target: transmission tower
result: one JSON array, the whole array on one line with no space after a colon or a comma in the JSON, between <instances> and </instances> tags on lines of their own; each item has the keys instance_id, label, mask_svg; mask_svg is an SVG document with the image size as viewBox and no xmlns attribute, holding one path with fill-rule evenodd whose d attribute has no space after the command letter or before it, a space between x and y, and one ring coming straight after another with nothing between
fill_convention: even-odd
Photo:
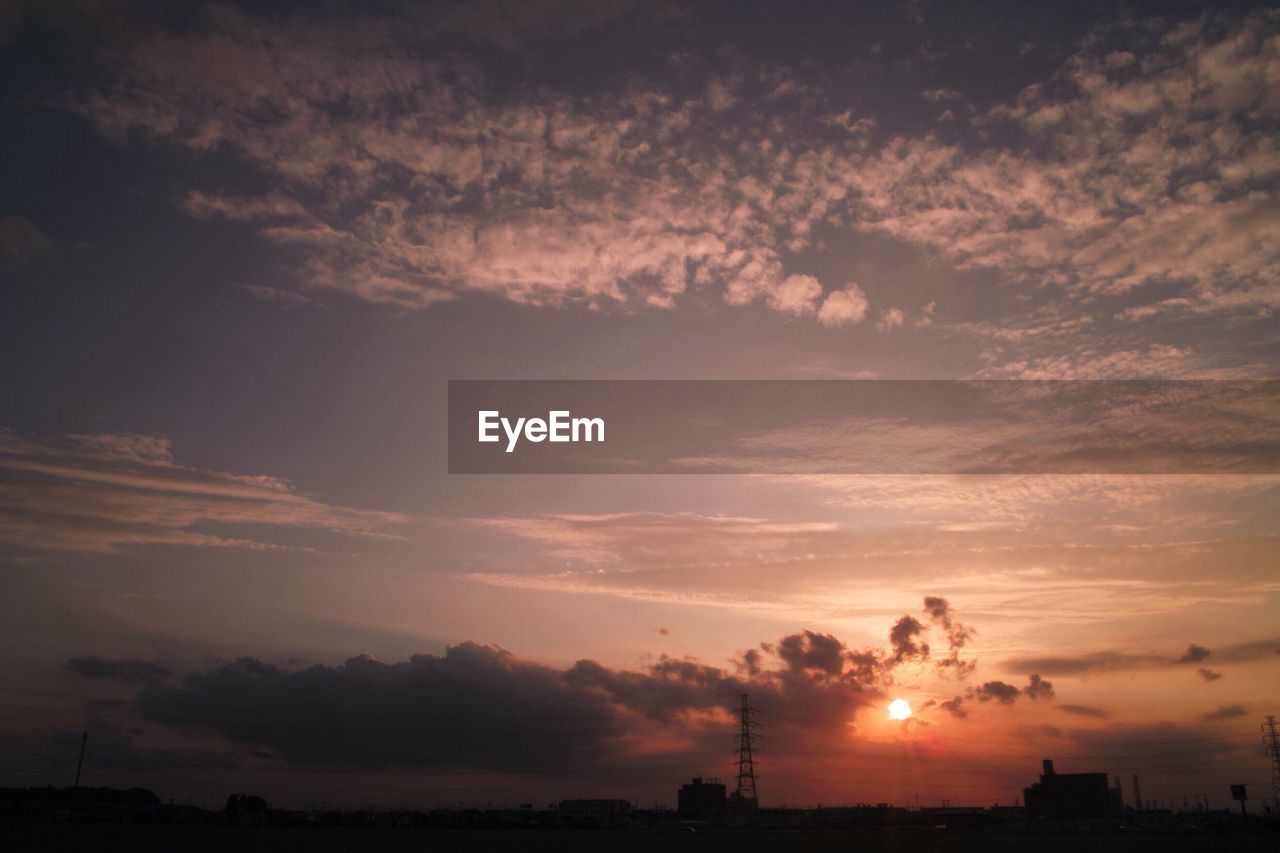
<instances>
[{"instance_id":1,"label":"transmission tower","mask_svg":"<svg viewBox=\"0 0 1280 853\"><path fill-rule=\"evenodd\" d=\"M739 748L737 786L733 796L736 806L754 808L758 805L754 768L752 742L754 728L747 693L741 695L740 717Z\"/></svg>"},{"instance_id":2,"label":"transmission tower","mask_svg":"<svg viewBox=\"0 0 1280 853\"><path fill-rule=\"evenodd\" d=\"M1275 715L1269 715L1261 726L1265 751L1271 759L1271 778L1272 810L1273 814L1280 814L1280 734L1277 729L1277 721Z\"/></svg>"}]
</instances>

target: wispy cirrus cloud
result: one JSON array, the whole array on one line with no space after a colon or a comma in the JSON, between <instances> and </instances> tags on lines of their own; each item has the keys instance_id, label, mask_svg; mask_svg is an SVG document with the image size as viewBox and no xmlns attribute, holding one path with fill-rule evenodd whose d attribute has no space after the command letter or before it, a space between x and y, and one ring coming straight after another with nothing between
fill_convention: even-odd
<instances>
[{"instance_id":1,"label":"wispy cirrus cloud","mask_svg":"<svg viewBox=\"0 0 1280 853\"><path fill-rule=\"evenodd\" d=\"M366 537L388 536L404 519L400 514L339 507L301 494L284 480L264 475L245 475L196 469L177 464L165 438L128 434L73 435L57 440L32 439L3 430L0 441L0 541L35 550L107 552L140 545L173 545L260 548L278 547L257 532L230 535L216 530L296 527Z\"/></svg>"},{"instance_id":2,"label":"wispy cirrus cloud","mask_svg":"<svg viewBox=\"0 0 1280 853\"><path fill-rule=\"evenodd\" d=\"M1280 636L1246 642L1232 644L1212 650L1193 644L1191 648L1201 650L1202 654L1190 660L1186 655L1180 657L1155 653L1106 650L1073 656L1038 657L1009 661L1008 666L1015 669L1031 667L1050 674L1075 675L1175 668L1212 657L1214 661L1224 664L1263 662L1280 662ZM1204 678L1202 668L1199 673Z\"/></svg>"}]
</instances>

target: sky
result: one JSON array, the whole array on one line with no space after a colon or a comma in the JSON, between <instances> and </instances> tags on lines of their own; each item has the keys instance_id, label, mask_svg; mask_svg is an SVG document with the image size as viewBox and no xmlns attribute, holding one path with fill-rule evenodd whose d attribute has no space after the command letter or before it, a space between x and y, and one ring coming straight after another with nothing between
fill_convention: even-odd
<instances>
[{"instance_id":1,"label":"sky","mask_svg":"<svg viewBox=\"0 0 1280 853\"><path fill-rule=\"evenodd\" d=\"M1144 799L1227 803L1229 782L1268 786L1257 726L1280 709L1279 477L1275 473L1007 475L448 475L448 379L1280 379L1280 16L1266 4L1118 3L826 3L536 2L247 4L3 0L0 28L0 784L71 784L81 732L89 732L86 784L150 786L163 796L216 805L233 789L283 804L508 804L600 795L670 805L681 780L734 774L734 710L743 691L762 712L757 758L761 804L1012 803L1052 757L1060 770L1142 777ZM894 698L912 704L909 721L888 719Z\"/></svg>"}]
</instances>

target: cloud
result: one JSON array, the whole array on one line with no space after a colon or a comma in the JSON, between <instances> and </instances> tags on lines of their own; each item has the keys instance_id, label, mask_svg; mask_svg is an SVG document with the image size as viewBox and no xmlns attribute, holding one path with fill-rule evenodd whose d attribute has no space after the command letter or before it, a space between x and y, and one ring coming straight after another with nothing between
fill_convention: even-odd
<instances>
[{"instance_id":1,"label":"cloud","mask_svg":"<svg viewBox=\"0 0 1280 853\"><path fill-rule=\"evenodd\" d=\"M821 324L831 327L846 325L855 325L861 322L866 315L869 303L861 288L855 283L849 281L842 290L833 291L826 296L818 313L818 319Z\"/></svg>"},{"instance_id":2,"label":"cloud","mask_svg":"<svg viewBox=\"0 0 1280 853\"><path fill-rule=\"evenodd\" d=\"M1010 668L1033 668L1046 673L1060 675L1079 675L1091 673L1162 669L1202 661L1211 654L1210 649L1192 644L1186 653L1177 658L1156 654L1103 651L1072 657L1033 658L1009 661ZM1225 646L1212 652L1215 660L1225 663L1248 663L1272 659L1280 655L1280 637Z\"/></svg>"},{"instance_id":3,"label":"cloud","mask_svg":"<svg viewBox=\"0 0 1280 853\"><path fill-rule=\"evenodd\" d=\"M597 514L576 513L546 514L518 517L481 517L444 522L517 537L524 542L540 544L557 560L573 560L593 564L627 561L634 566L697 562L700 556L716 562L753 555L788 555L801 541L808 547L836 530L835 524L819 521L781 521L758 517L684 513L632 512Z\"/></svg>"},{"instance_id":4,"label":"cloud","mask_svg":"<svg viewBox=\"0 0 1280 853\"><path fill-rule=\"evenodd\" d=\"M889 308L882 312L876 323L877 331L886 332L904 325L905 321L905 314L900 308Z\"/></svg>"},{"instance_id":5,"label":"cloud","mask_svg":"<svg viewBox=\"0 0 1280 853\"><path fill-rule=\"evenodd\" d=\"M1000 618L987 624L988 640L1002 645L1017 632L1050 621L1088 637L1131 618L1133 608L1170 618L1197 612L1207 599L1263 608L1272 585L1280 538L1252 533L1267 530L1275 477L1009 477L817 476L745 479L738 487L744 500L818 502L802 519L649 512L565 513L436 520L467 535L478 570L465 575L467 581L488 586L739 610L835 630L867 615L867 590L894 590L903 575L962 595L969 612L999 612ZM1007 671L1021 678L1033 671L1046 677L1172 666L1187 644L1160 649L1074 650L1011 657ZM944 660L943 630L925 614L911 613L932 628L935 663ZM931 529L894 529L903 512ZM1232 653L1265 657L1266 644ZM902 614L873 608L877 620ZM1226 563L1234 567L1230 576L1213 569ZM1221 667L1224 647L1212 644Z\"/></svg>"},{"instance_id":6,"label":"cloud","mask_svg":"<svg viewBox=\"0 0 1280 853\"><path fill-rule=\"evenodd\" d=\"M1208 722L1222 722L1248 715L1248 710L1245 706L1237 704L1231 705L1224 705L1212 711L1202 715L1201 720Z\"/></svg>"},{"instance_id":7,"label":"cloud","mask_svg":"<svg viewBox=\"0 0 1280 853\"><path fill-rule=\"evenodd\" d=\"M959 92L953 89L944 87L925 90L920 94L926 101L937 102L958 100L962 97Z\"/></svg>"},{"instance_id":8,"label":"cloud","mask_svg":"<svg viewBox=\"0 0 1280 853\"><path fill-rule=\"evenodd\" d=\"M623 88L583 95L532 84L515 98L498 98L479 51L422 51L420 39L459 34L515 52L646 12L622 2L592 10L560 2L503 14L451 5L445 13L387 12L356 31L324 14L259 16L232 8L194 15L184 28L151 27L128 43L104 39L92 52L99 74L57 101L115 140L141 135L202 154L216 149L239 159L267 177L262 194L242 198L192 186L185 207L192 216L238 221L294 259L298 283L415 310L474 293L532 305L669 309L707 293L734 305L757 302L834 327L860 323L870 307L860 286L824 284L787 266L799 252L830 253L816 233L830 229L876 234L938 254L959 270L990 270L1026 296L1026 309L992 321L994 327L1016 326L1051 308L1065 315L1056 352L1044 340L983 348L992 372L1012 361L1031 374L1144 368L1188 371L1201 366L1198 354L1174 343L1143 341L1132 323L1145 317L1225 316L1259 321L1280 307L1275 179L1280 167L1275 143L1274 11L1204 16L1184 25L1119 23L1094 31L1051 76L975 116L980 131L961 144L926 131L894 134L873 116L854 116L840 87L816 91L740 58L732 71L704 68L678 86L639 77ZM1082 321L1117 317L1130 331L1100 340ZM921 94L933 103L953 102L960 93L936 87ZM1132 62L1116 62L1118 41L1127 42ZM886 309L880 321L893 329L899 309Z\"/></svg>"},{"instance_id":9,"label":"cloud","mask_svg":"<svg viewBox=\"0 0 1280 853\"><path fill-rule=\"evenodd\" d=\"M53 245L51 240L27 218L15 215L2 215L0 219L0 264L17 263L49 254L52 250Z\"/></svg>"},{"instance_id":10,"label":"cloud","mask_svg":"<svg viewBox=\"0 0 1280 853\"><path fill-rule=\"evenodd\" d=\"M1067 676L1114 671L1126 671L1138 669L1157 668L1168 664L1168 660L1157 655L1135 654L1110 651L1103 651L1072 657L1056 657L1017 659L1007 662L1010 669L1023 669L1032 667L1050 674Z\"/></svg>"},{"instance_id":11,"label":"cloud","mask_svg":"<svg viewBox=\"0 0 1280 853\"><path fill-rule=\"evenodd\" d=\"M149 661L125 659L110 660L97 657L73 657L67 661L67 669L82 676L100 679L151 684L162 682L172 673L168 667Z\"/></svg>"},{"instance_id":12,"label":"cloud","mask_svg":"<svg viewBox=\"0 0 1280 853\"><path fill-rule=\"evenodd\" d=\"M1020 692L1019 688L1002 681L995 680L986 682L970 691L970 696L981 702L996 701L1002 704L1013 704Z\"/></svg>"},{"instance_id":13,"label":"cloud","mask_svg":"<svg viewBox=\"0 0 1280 853\"><path fill-rule=\"evenodd\" d=\"M1177 663L1183 663L1202 662L1210 656L1211 652L1209 649L1195 644L1191 644L1183 655L1178 659Z\"/></svg>"},{"instance_id":14,"label":"cloud","mask_svg":"<svg viewBox=\"0 0 1280 853\"><path fill-rule=\"evenodd\" d=\"M953 609L946 598L927 595L924 599L924 610L929 616L933 623L942 628L946 633L948 645L948 656L936 662L939 669L950 669L962 676L973 670L976 661L960 661L959 652L973 636L973 630L961 623L955 618Z\"/></svg>"},{"instance_id":15,"label":"cloud","mask_svg":"<svg viewBox=\"0 0 1280 853\"><path fill-rule=\"evenodd\" d=\"M1103 709L1091 706L1064 703L1054 706L1060 711L1078 716L1082 716L1101 719L1105 719L1110 716L1109 712Z\"/></svg>"},{"instance_id":16,"label":"cloud","mask_svg":"<svg viewBox=\"0 0 1280 853\"><path fill-rule=\"evenodd\" d=\"M776 653L780 659L796 670L814 669L829 674L838 674L843 670L845 663L844 657L845 651L843 644L830 634L818 634L808 630L784 638L776 645Z\"/></svg>"},{"instance_id":17,"label":"cloud","mask_svg":"<svg viewBox=\"0 0 1280 853\"><path fill-rule=\"evenodd\" d=\"M926 629L922 622L909 615L903 615L894 625L890 632L889 637L893 652L893 659L897 662L928 659L930 652L930 648L928 644L919 639Z\"/></svg>"},{"instance_id":18,"label":"cloud","mask_svg":"<svg viewBox=\"0 0 1280 853\"><path fill-rule=\"evenodd\" d=\"M174 461L167 438L127 434L72 435L58 440L34 440L0 429L0 470L6 475L0 486L0 541L35 550L108 552L144 545L173 545L254 548L275 547L257 532L262 526L303 528L364 537L381 537L405 519L398 514L334 506L304 495L279 478L202 470L183 466ZM255 532L235 534L214 532L212 526Z\"/></svg>"},{"instance_id":19,"label":"cloud","mask_svg":"<svg viewBox=\"0 0 1280 853\"><path fill-rule=\"evenodd\" d=\"M442 655L420 654L398 664L357 655L338 665L288 669L247 656L186 674L177 686L148 685L137 694L132 707L141 720L162 726L210 730L243 745L275 752L291 763L343 767L468 768L499 772L550 771L596 767L645 748L642 741L716 744L745 691L753 703L772 715L774 735L785 738L845 733L859 710L880 701L894 663L876 650L851 650L833 636L804 630L749 650L738 673L687 658L664 657L640 670L616 670L586 659L562 669L523 659L499 647L466 642L448 647Z\"/></svg>"},{"instance_id":20,"label":"cloud","mask_svg":"<svg viewBox=\"0 0 1280 853\"><path fill-rule=\"evenodd\" d=\"M336 666L315 666L294 672L251 658L243 658L184 676L181 686L145 688L135 699L135 711L145 721L167 726L207 728L243 745L272 750L291 762L318 765L382 767L559 768L593 763L608 743L619 736L617 720L605 697L568 683L562 671L519 660L498 648L465 643L450 647L443 656L419 655L401 664L385 664L363 655Z\"/></svg>"},{"instance_id":21,"label":"cloud","mask_svg":"<svg viewBox=\"0 0 1280 853\"><path fill-rule=\"evenodd\" d=\"M1081 769L1109 770L1114 773L1143 772L1142 783L1147 784L1147 774L1159 767L1160 784L1171 786L1198 787L1207 779L1233 776L1256 766L1256 759L1245 745L1230 737L1224 737L1211 727L1190 726L1167 722L1137 724L1117 723L1069 731L1070 738L1086 754L1115 756L1109 768L1098 767L1095 762Z\"/></svg>"},{"instance_id":22,"label":"cloud","mask_svg":"<svg viewBox=\"0 0 1280 853\"><path fill-rule=\"evenodd\" d=\"M880 212L870 228L940 249L962 266L996 269L1017 281L1035 275L1081 297L1114 297L1154 280L1166 283L1179 297L1144 301L1143 309L1159 314L1229 313L1276 308L1275 241L1258 235L1276 232L1275 200L1255 182L1280 167L1268 130L1280 118L1266 69L1274 62L1276 14L1267 11L1225 24L1208 16L1155 37L1120 25L1112 32L1144 43L1144 58L1135 65L1115 64L1102 34L1084 44L1047 83L1028 86L1013 103L996 105L983 119L985 126L1018 133L1022 146L973 151L927 139L899 139L879 156L878 169L864 172L865 200Z\"/></svg>"},{"instance_id":23,"label":"cloud","mask_svg":"<svg viewBox=\"0 0 1280 853\"><path fill-rule=\"evenodd\" d=\"M653 752L716 750L744 692L770 718L770 738L783 752L846 737L862 709L883 704L899 667L911 663L890 648L853 648L831 633L803 629L743 651L726 667L664 655L638 669L617 669L586 658L563 668L527 660L501 648L469 642L449 646L442 654L418 654L403 662L385 663L362 654L337 665L287 667L250 657L215 663L182 675L174 684L150 678L130 706L138 719L158 726L208 731L250 748L277 754L290 763L334 767L392 767L520 772L535 768L550 771L598 768ZM95 669L130 672L119 662L94 662ZM959 712L959 702L943 710Z\"/></svg>"},{"instance_id":24,"label":"cloud","mask_svg":"<svg viewBox=\"0 0 1280 853\"><path fill-rule=\"evenodd\" d=\"M101 87L88 86L65 104L114 139L139 133L199 152L221 149L273 176L273 189L259 197L235 197L193 187L184 206L192 216L242 222L299 259L294 272L302 286L341 291L368 301L421 309L467 292L490 294L528 305L578 304L670 308L685 291L715 289L733 305L762 299L784 313L813 314L813 279L784 272L776 245L800 246L819 200L794 198L808 212L792 227L779 219L800 212L754 168L732 176L702 155L701 124L728 107L734 97L723 79L709 82L709 97L680 100L651 88L583 100L547 89L531 90L516 102L490 100L482 67L455 51L446 59L426 59L405 33L423 31L396 13L372 20L359 32L322 15L268 20L225 8L180 31L152 28L141 42L100 44L97 58L112 71Z\"/></svg>"},{"instance_id":25,"label":"cloud","mask_svg":"<svg viewBox=\"0 0 1280 853\"><path fill-rule=\"evenodd\" d=\"M1055 692L1052 683L1043 679L1038 673L1032 673L1029 677L1029 682L1027 686L1023 688L1023 693L1032 699L1047 698L1054 698Z\"/></svg>"},{"instance_id":26,"label":"cloud","mask_svg":"<svg viewBox=\"0 0 1280 853\"><path fill-rule=\"evenodd\" d=\"M767 301L772 308L783 313L797 315L812 314L816 309L816 304L822 293L822 288L815 277L804 275L790 275L782 283L770 289Z\"/></svg>"},{"instance_id":27,"label":"cloud","mask_svg":"<svg viewBox=\"0 0 1280 853\"><path fill-rule=\"evenodd\" d=\"M960 719L968 715L963 709L966 702L995 703L1002 705L1013 705L1022 694L1032 699L1053 698L1055 693L1052 683L1042 679L1040 675L1034 673L1029 676L1027 687L1021 688L1000 680L992 680L968 689L962 696L957 696L947 702L942 703L941 707ZM1074 709L1079 706L1066 706Z\"/></svg>"},{"instance_id":28,"label":"cloud","mask_svg":"<svg viewBox=\"0 0 1280 853\"><path fill-rule=\"evenodd\" d=\"M1200 677L1207 682L1211 682L1216 681L1222 678L1222 673L1211 669L1202 667L1197 670Z\"/></svg>"}]
</instances>

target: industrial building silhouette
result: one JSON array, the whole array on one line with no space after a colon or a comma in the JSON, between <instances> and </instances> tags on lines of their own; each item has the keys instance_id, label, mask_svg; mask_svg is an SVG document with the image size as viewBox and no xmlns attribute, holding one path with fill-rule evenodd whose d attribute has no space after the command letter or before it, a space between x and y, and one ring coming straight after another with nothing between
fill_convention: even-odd
<instances>
[{"instance_id":1,"label":"industrial building silhouette","mask_svg":"<svg viewBox=\"0 0 1280 853\"><path fill-rule=\"evenodd\" d=\"M1062 774L1055 772L1053 761L1047 758L1043 762L1043 771L1039 781L1024 789L1024 805L1028 816L1053 820L1098 819L1119 815L1122 810L1119 785L1114 788L1109 787L1107 774L1096 772Z\"/></svg>"},{"instance_id":2,"label":"industrial building silhouette","mask_svg":"<svg viewBox=\"0 0 1280 853\"><path fill-rule=\"evenodd\" d=\"M690 783L684 783L677 794L677 809L680 819L694 821L709 821L718 818L724 811L727 799L726 786L718 779L704 779L696 776Z\"/></svg>"}]
</instances>

